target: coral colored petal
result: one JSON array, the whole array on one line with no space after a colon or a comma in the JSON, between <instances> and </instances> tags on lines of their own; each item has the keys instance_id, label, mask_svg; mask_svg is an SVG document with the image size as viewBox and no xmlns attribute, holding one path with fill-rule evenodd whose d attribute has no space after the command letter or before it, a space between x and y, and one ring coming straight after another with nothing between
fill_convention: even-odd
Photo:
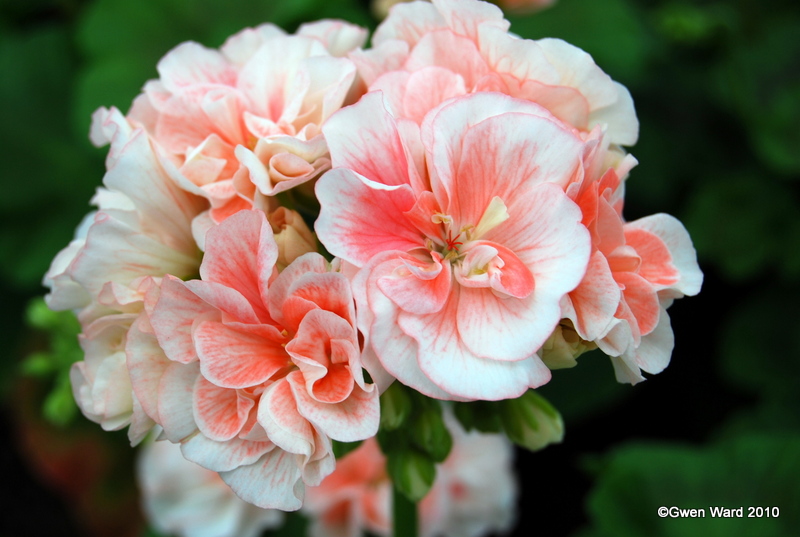
<instances>
[{"instance_id":1,"label":"coral colored petal","mask_svg":"<svg viewBox=\"0 0 800 537\"><path fill-rule=\"evenodd\" d=\"M345 401L335 404L328 404L314 399L308 392L304 384L300 382L299 376L288 379L296 399L298 412L307 419L318 427L320 431L335 440L346 442L358 441L373 436L377 433L380 417L380 409L377 389L366 392L357 387Z\"/></svg>"},{"instance_id":2,"label":"coral colored petal","mask_svg":"<svg viewBox=\"0 0 800 537\"><path fill-rule=\"evenodd\" d=\"M289 357L283 346L286 340L275 327L268 325L251 325L239 323L224 323L208 321L199 324L194 331L193 335L203 375L216 385L228 388L245 388L259 385L268 380L276 373L290 364Z\"/></svg>"},{"instance_id":3,"label":"coral colored petal","mask_svg":"<svg viewBox=\"0 0 800 537\"><path fill-rule=\"evenodd\" d=\"M642 229L625 227L625 240L627 245L635 249L641 259L641 263L636 273L652 284L655 290L661 290L672 286L678 282L679 273L672 263L672 258L666 246L661 239L652 233Z\"/></svg>"},{"instance_id":4,"label":"coral colored petal","mask_svg":"<svg viewBox=\"0 0 800 537\"><path fill-rule=\"evenodd\" d=\"M197 380L194 389L194 415L196 423L202 434L213 440L223 442L231 439L238 435L248 418L249 413L254 404L253 399L238 394L236 390L217 386L213 384L201 376Z\"/></svg>"},{"instance_id":5,"label":"coral colored petal","mask_svg":"<svg viewBox=\"0 0 800 537\"><path fill-rule=\"evenodd\" d=\"M370 181L346 169L333 169L318 180L316 187L316 193L321 205L320 214L315 224L317 235L328 251L341 258L358 266L362 266L377 253L388 250L406 251L423 246L424 240L421 234L403 214L414 206L415 200L410 188L406 185L395 187L387 187Z\"/></svg>"},{"instance_id":6,"label":"coral colored petal","mask_svg":"<svg viewBox=\"0 0 800 537\"><path fill-rule=\"evenodd\" d=\"M313 426L298 412L296 400L288 381L285 377L271 385L263 392L258 410L258 422L265 430L270 440L282 449L309 459L315 451L314 435ZM301 373L295 371L289 375L302 378Z\"/></svg>"},{"instance_id":7,"label":"coral colored petal","mask_svg":"<svg viewBox=\"0 0 800 537\"><path fill-rule=\"evenodd\" d=\"M657 295L652 285L639 275L628 272L614 273L615 280L624 287L623 293L624 301L630 309L636 321L640 334L645 335L653 331L659 320L659 313L661 309Z\"/></svg>"},{"instance_id":8,"label":"coral colored petal","mask_svg":"<svg viewBox=\"0 0 800 537\"><path fill-rule=\"evenodd\" d=\"M431 262L427 263L408 255L397 256L397 268L390 273L377 279L377 285L380 290L401 309L410 313L421 314L435 313L443 307L450 293L451 287L451 267L449 262L442 263L440 255L434 254Z\"/></svg>"},{"instance_id":9,"label":"coral colored petal","mask_svg":"<svg viewBox=\"0 0 800 537\"><path fill-rule=\"evenodd\" d=\"M612 321L621 297L619 287L614 279L605 257L601 252L595 251L590 259L586 274L576 289L569 293L574 315L568 315L581 338L587 341L594 341L603 335Z\"/></svg>"},{"instance_id":10,"label":"coral colored petal","mask_svg":"<svg viewBox=\"0 0 800 537\"><path fill-rule=\"evenodd\" d=\"M159 343L167 357L171 360L183 363L189 363L197 359L192 333L192 329L196 320L200 318L206 318L215 313L214 308L196 295L180 280L171 276L167 276L162 280L160 297L151 315L151 323Z\"/></svg>"},{"instance_id":11,"label":"coral colored petal","mask_svg":"<svg viewBox=\"0 0 800 537\"><path fill-rule=\"evenodd\" d=\"M275 242L272 230L262 210L240 211L206 233L206 253L199 271L203 280L218 283L237 290L247 299L262 319L268 318L262 297L266 295L266 289L278 255L278 248Z\"/></svg>"}]
</instances>

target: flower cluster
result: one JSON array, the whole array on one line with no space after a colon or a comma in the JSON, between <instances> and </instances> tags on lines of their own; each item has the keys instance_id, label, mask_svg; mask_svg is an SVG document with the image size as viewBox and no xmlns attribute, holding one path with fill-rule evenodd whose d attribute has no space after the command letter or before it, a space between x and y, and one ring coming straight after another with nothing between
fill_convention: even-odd
<instances>
[{"instance_id":1,"label":"flower cluster","mask_svg":"<svg viewBox=\"0 0 800 537\"><path fill-rule=\"evenodd\" d=\"M182 456L219 475L239 497L262 508L298 510L307 488L336 481L334 442L367 441L359 449L379 475L384 464L373 439L383 419L379 395L396 381L432 399L464 402L513 400L550 381L552 369L574 366L582 351L597 348L611 357L619 381L635 383L667 366L674 343L666 309L675 298L698 293L703 280L689 236L679 221L663 213L627 223L622 216L625 181L637 161L621 147L636 143L638 124L629 92L603 72L586 53L558 39L526 40L513 35L499 8L477 0L437 0L396 5L365 50L366 30L336 20L304 25L292 36L269 24L233 35L218 51L185 42L158 62L159 79L148 82L126 116L114 108L96 112L90 138L97 144L110 143L106 173L90 214L45 275L50 308L75 310L83 329L80 339L86 357L71 370L75 397L84 414L109 431L127 426L134 445L155 428L161 439L180 445ZM387 525L380 492L377 497L348 503L374 532ZM320 519L349 524L336 508ZM321 513L331 498L316 498L308 507ZM466 435L450 423L451 436Z\"/></svg>"}]
</instances>

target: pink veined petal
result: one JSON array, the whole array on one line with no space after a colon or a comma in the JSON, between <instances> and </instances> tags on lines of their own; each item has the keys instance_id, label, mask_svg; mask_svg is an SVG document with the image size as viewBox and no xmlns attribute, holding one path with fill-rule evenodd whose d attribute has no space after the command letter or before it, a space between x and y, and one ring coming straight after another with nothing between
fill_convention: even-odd
<instances>
[{"instance_id":1,"label":"pink veined petal","mask_svg":"<svg viewBox=\"0 0 800 537\"><path fill-rule=\"evenodd\" d=\"M296 281L308 273L312 273L323 274L328 272L328 263L321 255L314 252L309 252L297 258L284 269L272 283L269 289L268 301L270 314L275 321L282 325L287 324L287 320L283 318L282 306L289 296ZM299 324L299 320L295 320L292 324L294 324L293 329Z\"/></svg>"},{"instance_id":2,"label":"pink veined petal","mask_svg":"<svg viewBox=\"0 0 800 537\"><path fill-rule=\"evenodd\" d=\"M252 325L235 322L224 323L212 321L199 323L193 334L203 376L218 386L228 388L243 388L257 386L268 380L278 372L290 364L289 358L283 346L287 339L272 325Z\"/></svg>"},{"instance_id":3,"label":"pink veined petal","mask_svg":"<svg viewBox=\"0 0 800 537\"><path fill-rule=\"evenodd\" d=\"M193 390L196 379L199 375L199 365L195 363L187 364L173 363L165 371L159 384L158 395L158 417L157 422L164 428L164 436L169 440L175 443L180 442L197 430L193 415Z\"/></svg>"},{"instance_id":4,"label":"pink veined petal","mask_svg":"<svg viewBox=\"0 0 800 537\"><path fill-rule=\"evenodd\" d=\"M458 294L450 299L443 310L433 315L421 316L400 315L399 323L404 332L415 334L419 347L417 360L423 373L437 386L449 395L443 399L470 400L497 400L517 397L529 388L538 387L550 380L550 370L535 356L515 361L502 361L482 358L469 351L462 341L463 333L457 326L456 320L461 306ZM493 341L500 345L504 343L500 336ZM459 295L470 290L460 289Z\"/></svg>"},{"instance_id":5,"label":"pink veined petal","mask_svg":"<svg viewBox=\"0 0 800 537\"><path fill-rule=\"evenodd\" d=\"M289 293L282 305L282 315L287 327L291 330L297 331L304 317L313 309L319 309L324 310L340 318L349 326L355 325L355 314L349 282L343 275L336 273L327 273L320 274L312 272L300 275L289 288Z\"/></svg>"},{"instance_id":6,"label":"pink veined petal","mask_svg":"<svg viewBox=\"0 0 800 537\"><path fill-rule=\"evenodd\" d=\"M145 413L134 392L133 401L133 408L130 426L128 430L128 439L133 448L143 441L157 424L152 418Z\"/></svg>"},{"instance_id":7,"label":"pink veined petal","mask_svg":"<svg viewBox=\"0 0 800 537\"><path fill-rule=\"evenodd\" d=\"M449 30L437 30L429 33L422 37L405 62L405 68L410 71L418 71L435 65L456 74L463 78L463 84L467 90L472 90L480 79L489 73L489 68L478 50L475 42L468 38L457 35ZM458 50L458 54L452 54L453 50Z\"/></svg>"},{"instance_id":8,"label":"pink veined petal","mask_svg":"<svg viewBox=\"0 0 800 537\"><path fill-rule=\"evenodd\" d=\"M197 359L192 333L193 325L198 318L206 318L215 311L213 307L201 299L194 293L179 279L168 275L162 280L160 296L152 313L150 320L159 344L168 358L176 362L189 363Z\"/></svg>"},{"instance_id":9,"label":"pink veined petal","mask_svg":"<svg viewBox=\"0 0 800 537\"><path fill-rule=\"evenodd\" d=\"M161 377L172 362L167 358L154 335L143 331L141 327L144 319L140 316L128 332L126 340L126 347L127 365L134 393L145 413L153 419L158 419L158 388Z\"/></svg>"},{"instance_id":10,"label":"pink veined petal","mask_svg":"<svg viewBox=\"0 0 800 537\"><path fill-rule=\"evenodd\" d=\"M197 434L181 443L181 451L186 459L202 466L207 469L218 472L230 471L240 467L251 465L260 459L264 454L275 450L275 445L268 441L254 441L237 438L222 442L210 439L201 434Z\"/></svg>"},{"instance_id":11,"label":"pink veined petal","mask_svg":"<svg viewBox=\"0 0 800 537\"><path fill-rule=\"evenodd\" d=\"M214 50L208 49L194 42L186 42L176 47L160 60L157 67L162 83L171 91L176 91L183 87L195 84L209 83L213 84L234 85L236 78L235 71L222 54Z\"/></svg>"},{"instance_id":12,"label":"pink veined petal","mask_svg":"<svg viewBox=\"0 0 800 537\"><path fill-rule=\"evenodd\" d=\"M467 90L463 77L447 69L435 66L431 66L418 70L411 74L405 86L405 91L402 104L403 116L411 119L420 125L428 112L447 99L466 94ZM379 79L376 84L380 83Z\"/></svg>"},{"instance_id":13,"label":"pink veined petal","mask_svg":"<svg viewBox=\"0 0 800 537\"><path fill-rule=\"evenodd\" d=\"M296 401L288 381L288 376L272 384L263 392L258 409L258 422L265 430L270 440L282 449L291 453L303 456L307 461L315 451L314 434L313 427L298 411ZM302 374L298 370L288 375L302 378Z\"/></svg>"},{"instance_id":14,"label":"pink veined petal","mask_svg":"<svg viewBox=\"0 0 800 537\"><path fill-rule=\"evenodd\" d=\"M535 286L535 282L530 270L511 250L500 244L489 241L476 240L471 242L467 248L461 252L466 254L459 269L456 273L456 279L462 286L476 288L490 288L497 292L503 297L525 298L533 292Z\"/></svg>"},{"instance_id":15,"label":"pink veined petal","mask_svg":"<svg viewBox=\"0 0 800 537\"><path fill-rule=\"evenodd\" d=\"M643 336L653 331L658 323L661 309L657 294L652 285L639 275L628 272L619 272L614 274L615 281L624 286L622 293L625 302L631 311L639 328L639 333Z\"/></svg>"},{"instance_id":16,"label":"pink veined petal","mask_svg":"<svg viewBox=\"0 0 800 537\"><path fill-rule=\"evenodd\" d=\"M480 28L484 26L489 26L504 30L508 30L510 23L504 19L502 10L495 5L485 2L449 0L436 0L434 4L449 27L458 34L467 36L477 42Z\"/></svg>"},{"instance_id":17,"label":"pink veined petal","mask_svg":"<svg viewBox=\"0 0 800 537\"><path fill-rule=\"evenodd\" d=\"M399 3L392 7L390 15L377 28L372 39L373 47L377 47L388 41L397 40L407 42L412 48L423 35L438 28L445 28L447 24L437 8L432 5L421 3L409 4Z\"/></svg>"},{"instance_id":18,"label":"pink veined petal","mask_svg":"<svg viewBox=\"0 0 800 537\"><path fill-rule=\"evenodd\" d=\"M298 412L320 429L320 431L335 440L346 442L358 441L373 436L377 433L380 417L380 410L377 390L365 391L357 387L346 400L334 404L330 404L316 400L310 395L298 377L293 377L288 380L296 399Z\"/></svg>"},{"instance_id":19,"label":"pink veined petal","mask_svg":"<svg viewBox=\"0 0 800 537\"><path fill-rule=\"evenodd\" d=\"M317 309L308 312L301 323L296 335L287 345L286 349L302 372L307 393L313 398L328 404L341 402L349 396L353 389L354 379L350 369L350 363L356 361L358 349L355 328L340 317L328 311Z\"/></svg>"},{"instance_id":20,"label":"pink veined petal","mask_svg":"<svg viewBox=\"0 0 800 537\"><path fill-rule=\"evenodd\" d=\"M626 224L627 227L645 230L659 237L667 247L672 257L672 262L680 275L679 281L671 287L681 295L693 296L699 292L703 281L703 275L697 263L697 255L689 235L684 226L675 218L667 214L659 213Z\"/></svg>"},{"instance_id":21,"label":"pink veined petal","mask_svg":"<svg viewBox=\"0 0 800 537\"><path fill-rule=\"evenodd\" d=\"M368 36L367 30L358 26L343 21L324 20L315 22L302 24L298 29L297 34L316 38L323 42L323 43L332 56L339 57L345 56L349 52L364 45Z\"/></svg>"},{"instance_id":22,"label":"pink veined petal","mask_svg":"<svg viewBox=\"0 0 800 537\"><path fill-rule=\"evenodd\" d=\"M574 315L567 316L572 320L577 332L581 338L587 341L594 341L603 335L612 321L621 297L621 293L619 287L614 279L605 257L601 252L595 251L590 259L586 274L576 289L568 294L574 309Z\"/></svg>"},{"instance_id":23,"label":"pink veined petal","mask_svg":"<svg viewBox=\"0 0 800 537\"><path fill-rule=\"evenodd\" d=\"M412 159L399 133L396 121L386 108L382 92L371 92L366 95L356 104L342 109L333 115L322 128L330 151L333 168L346 168L372 181L389 186L410 185L414 188L421 183Z\"/></svg>"},{"instance_id":24,"label":"pink veined petal","mask_svg":"<svg viewBox=\"0 0 800 537\"><path fill-rule=\"evenodd\" d=\"M253 464L245 465L229 471L220 472L220 476L240 498L259 507L267 509L279 509L285 511L295 511L301 507L304 496L304 486L301 480L301 473L296 461L297 456L280 449L274 449L264 455Z\"/></svg>"},{"instance_id":25,"label":"pink veined petal","mask_svg":"<svg viewBox=\"0 0 800 537\"><path fill-rule=\"evenodd\" d=\"M359 311L369 309L373 316L368 339L370 350L365 351L363 358L367 364L374 353L387 373L401 382L416 389L427 396L440 399L455 399L450 394L437 386L422 372L417 361L417 345L414 339L401 330L397 321L401 310L387 297L381 292L376 284L376 279L396 269L398 262L398 252L387 252L378 256L363 270L363 274L370 276L364 284L363 299L356 305ZM384 389L390 384L389 379L384 378ZM359 312L359 320L364 316Z\"/></svg>"},{"instance_id":26,"label":"pink veined petal","mask_svg":"<svg viewBox=\"0 0 800 537\"><path fill-rule=\"evenodd\" d=\"M253 399L241 395L235 389L223 388L215 385L199 375L194 388L193 405L193 414L200 432L212 440L223 442L231 439L238 435L247 420L250 410L254 405Z\"/></svg>"},{"instance_id":27,"label":"pink veined petal","mask_svg":"<svg viewBox=\"0 0 800 537\"><path fill-rule=\"evenodd\" d=\"M470 188L477 189L476 196L485 177L477 177L480 170L490 173L499 173L507 170L510 178L523 179L525 170L531 171L530 163L523 163L523 170L509 169L511 161L519 163L521 156L508 148L533 142L544 148L550 148L554 159L549 172L545 168L535 176L540 180L558 180L563 174L558 169L565 166L565 156L557 153L567 151L580 140L569 141L558 130L566 131L548 111L539 105L500 94L487 92L472 94L447 101L429 113L423 122L420 132L423 145L429 153L428 165L432 189L443 209L454 188L453 183L456 179ZM487 136L501 136L495 142L495 147L486 149L473 131L472 126L481 124L484 120L504 114L518 113L509 117L509 132L502 128L506 123L502 120L488 123L480 129ZM465 176L480 181L474 184L460 177L462 160L478 165L478 169L465 169ZM495 180L483 190L501 188L509 193L514 190L496 176L491 175ZM485 199L485 191L473 204L487 203L493 196L498 195L508 204L508 199L497 192ZM472 137L472 151L478 150L479 155L468 153L464 142L468 135ZM537 132L541 127L558 138L552 140ZM552 120L552 124L539 123L530 115ZM529 146L523 149L525 155L532 155ZM475 211L482 211L485 207L473 207ZM544 160L546 155L540 155L535 160ZM499 151L496 156L491 151ZM529 128L537 129L530 133ZM491 132L499 128L500 132Z\"/></svg>"},{"instance_id":28,"label":"pink veined petal","mask_svg":"<svg viewBox=\"0 0 800 537\"><path fill-rule=\"evenodd\" d=\"M206 236L206 253L200 268L200 273L204 281L212 281L237 290L248 300L261 319L267 319L268 315L262 297L266 295L266 289L278 256L278 248L271 228L262 210L240 211L209 231Z\"/></svg>"},{"instance_id":29,"label":"pink veined petal","mask_svg":"<svg viewBox=\"0 0 800 537\"><path fill-rule=\"evenodd\" d=\"M628 227L625 231L625 238L626 244L634 248L641 259L641 263L636 273L652 284L655 290L665 289L677 283L679 277L679 273L672 263L672 258L666 246L660 238L646 230Z\"/></svg>"},{"instance_id":30,"label":"pink veined petal","mask_svg":"<svg viewBox=\"0 0 800 537\"><path fill-rule=\"evenodd\" d=\"M641 343L635 352L636 356L636 362L641 369L651 374L655 374L659 373L665 369L669 363L674 345L674 335L671 328L670 319L666 309L661 308L659 317L659 321L655 329L650 333L642 337Z\"/></svg>"},{"instance_id":31,"label":"pink veined petal","mask_svg":"<svg viewBox=\"0 0 800 537\"><path fill-rule=\"evenodd\" d=\"M335 169L328 172L317 182L316 193L321 205L320 215L315 223L315 229L320 240L331 253L357 266L362 266L377 253L388 250L407 251L424 245L424 239L419 231L403 214L414 206L415 201L411 188L406 185L389 187L370 181L346 169Z\"/></svg>"},{"instance_id":32,"label":"pink veined petal","mask_svg":"<svg viewBox=\"0 0 800 537\"><path fill-rule=\"evenodd\" d=\"M433 251L431 261L427 263L409 255L398 255L397 268L390 273L378 279L376 283L381 292L391 300L401 309L408 312L418 314L425 314L434 313L442 309L451 291L451 266L449 262L442 263L441 255Z\"/></svg>"}]
</instances>

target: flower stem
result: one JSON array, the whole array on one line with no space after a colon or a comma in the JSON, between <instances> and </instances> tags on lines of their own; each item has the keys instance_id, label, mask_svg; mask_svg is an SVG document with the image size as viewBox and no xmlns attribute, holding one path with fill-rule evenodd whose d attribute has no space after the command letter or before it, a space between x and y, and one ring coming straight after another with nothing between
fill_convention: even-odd
<instances>
[{"instance_id":1,"label":"flower stem","mask_svg":"<svg viewBox=\"0 0 800 537\"><path fill-rule=\"evenodd\" d=\"M409 499L394 486L393 493L393 537L417 537L418 533L418 523L417 504Z\"/></svg>"}]
</instances>

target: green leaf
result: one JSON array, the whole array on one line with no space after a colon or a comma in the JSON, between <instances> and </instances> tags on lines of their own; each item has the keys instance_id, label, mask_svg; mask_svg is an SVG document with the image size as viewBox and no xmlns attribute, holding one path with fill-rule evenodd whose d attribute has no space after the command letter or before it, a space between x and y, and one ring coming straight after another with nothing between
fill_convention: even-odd
<instances>
[{"instance_id":1,"label":"green leaf","mask_svg":"<svg viewBox=\"0 0 800 537\"><path fill-rule=\"evenodd\" d=\"M585 534L621 537L720 537L732 535L739 537L764 537L793 536L800 525L800 513L794 508L800 501L800 459L796 456L800 449L800 435L751 435L728 440L709 447L696 448L665 444L644 444L628 445L615 451L606 458L606 464L588 501L588 510L594 526ZM672 507L705 509L705 518L686 518L658 517L658 507ZM713 507L742 508L745 518L713 518L709 509ZM779 507L779 518L746 518L750 507Z\"/></svg>"}]
</instances>

